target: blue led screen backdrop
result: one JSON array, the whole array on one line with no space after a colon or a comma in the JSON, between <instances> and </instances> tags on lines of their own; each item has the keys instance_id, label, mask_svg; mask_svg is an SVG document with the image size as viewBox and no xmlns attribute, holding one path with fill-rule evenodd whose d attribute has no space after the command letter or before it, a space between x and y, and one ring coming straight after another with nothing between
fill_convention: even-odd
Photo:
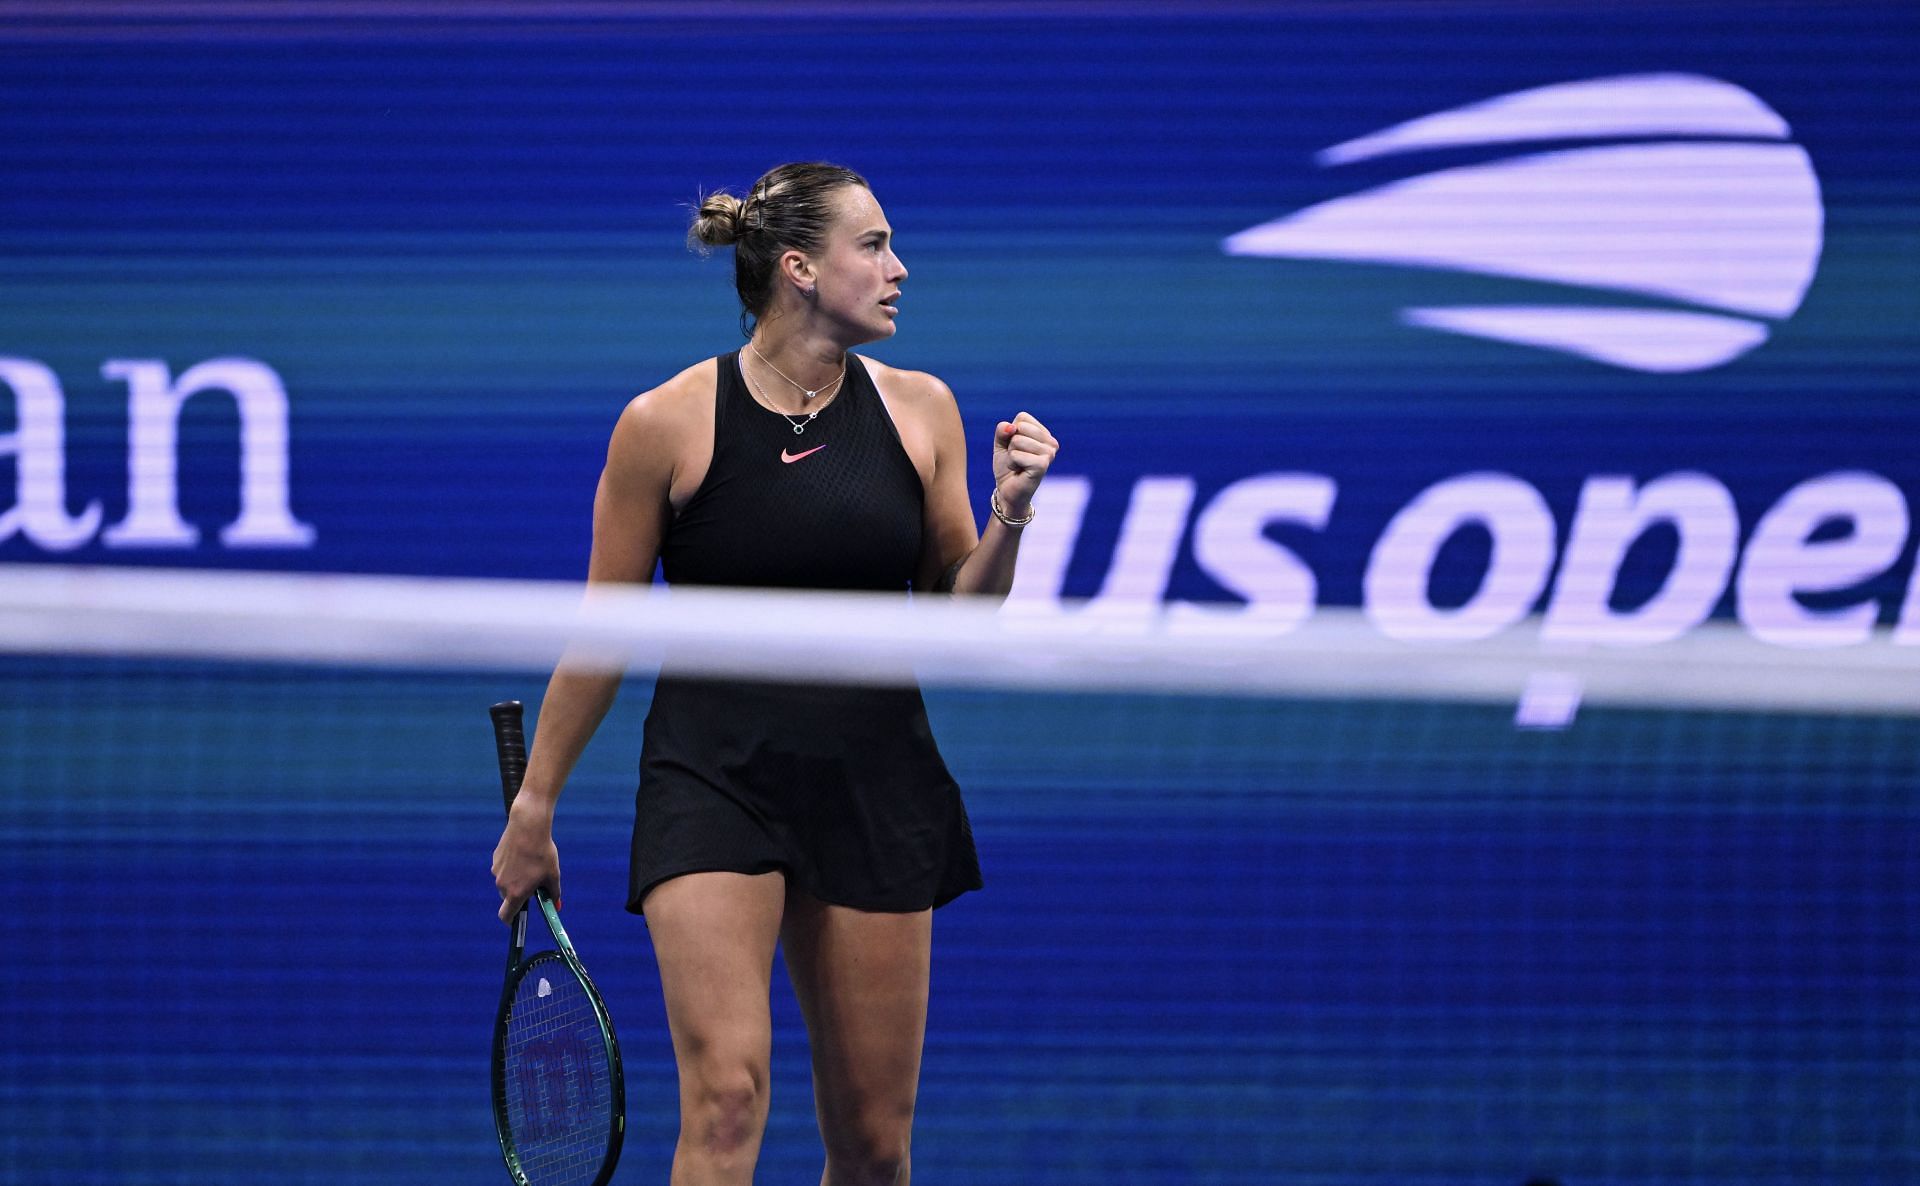
<instances>
[{"instance_id":1,"label":"blue led screen backdrop","mask_svg":"<svg viewBox=\"0 0 1920 1186\"><path fill-rule=\"evenodd\" d=\"M870 353L945 378L967 422L980 515L991 424L1028 409L1064 442L1024 546L1018 598L1065 613L1230 617L1284 633L1330 607L1357 607L1391 638L1477 640L1533 617L1566 639L1634 647L1723 623L1774 646L1846 648L1877 630L1920 643L1914 511L1920 488L1920 34L1898 5L847 6L233 6L213 15L41 4L0 15L0 561L569 579L584 575L593 486L613 421L632 394L740 341L729 263L683 249L689 204L787 159L834 159L871 179L908 268L898 335ZM1920 734L1909 719L1582 712L1565 731L1519 732L1506 709L932 693L935 724L973 808L990 888L943 911L916 1156L927 1179L981 1182L1886 1182L1919 1176ZM483 706L540 680L9 659L0 678L14 771L0 786L35 954L7 972L0 1092L0 1181L45 1182L480 1181L495 1173L482 1079L499 944L483 868L494 835ZM629 1038L636 1125L622 1182L665 1176L672 1078L643 924L618 910L644 680L628 690L562 809L574 927ZM798 1018L777 992L780 1062L764 1181L817 1175ZM1035 768L1003 750L1009 725L1050 749ZM401 934L426 970L380 958Z\"/></svg>"}]
</instances>

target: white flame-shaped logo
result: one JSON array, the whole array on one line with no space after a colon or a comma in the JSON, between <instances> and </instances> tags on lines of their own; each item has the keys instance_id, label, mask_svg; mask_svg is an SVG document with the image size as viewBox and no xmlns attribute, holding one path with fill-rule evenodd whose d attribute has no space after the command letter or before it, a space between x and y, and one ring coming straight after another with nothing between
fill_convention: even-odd
<instances>
[{"instance_id":1,"label":"white flame-shaped logo","mask_svg":"<svg viewBox=\"0 0 1920 1186\"><path fill-rule=\"evenodd\" d=\"M1641 74L1578 81L1523 91L1416 119L1321 151L1316 159L1329 167L1416 150L1544 141L1645 137L1641 142L1559 150L1436 171L1323 203L1240 232L1223 241L1227 254L1378 262L1583 286L1696 307L1691 309L1557 303L1406 308L1407 324L1550 349L1644 372L1685 372L1721 365L1767 340L1772 323L1797 311L1816 270L1824 236L1818 181L1805 150L1790 140L1787 122L1757 97L1730 83L1691 74Z\"/></svg>"}]
</instances>

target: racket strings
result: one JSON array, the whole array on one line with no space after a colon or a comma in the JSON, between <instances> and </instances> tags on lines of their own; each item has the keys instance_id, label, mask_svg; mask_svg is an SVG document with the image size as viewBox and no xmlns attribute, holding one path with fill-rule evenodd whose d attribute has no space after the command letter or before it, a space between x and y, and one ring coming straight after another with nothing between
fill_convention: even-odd
<instances>
[{"instance_id":1,"label":"racket strings","mask_svg":"<svg viewBox=\"0 0 1920 1186\"><path fill-rule=\"evenodd\" d=\"M552 955L535 958L517 983L506 1026L504 1067L508 1127L522 1171L536 1186L571 1186L594 1182L604 1159L612 1126L613 1078L599 1021L589 994L562 960Z\"/></svg>"}]
</instances>

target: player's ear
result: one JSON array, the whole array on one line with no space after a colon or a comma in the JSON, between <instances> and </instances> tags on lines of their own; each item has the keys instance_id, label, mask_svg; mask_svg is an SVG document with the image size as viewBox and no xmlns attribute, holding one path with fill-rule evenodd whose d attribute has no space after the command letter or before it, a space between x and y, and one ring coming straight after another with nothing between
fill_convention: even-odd
<instances>
[{"instance_id":1,"label":"player's ear","mask_svg":"<svg viewBox=\"0 0 1920 1186\"><path fill-rule=\"evenodd\" d=\"M817 275L812 261L806 254L797 250L788 250L781 255L779 262L779 268L783 278L793 285L804 294L813 289L817 282Z\"/></svg>"}]
</instances>

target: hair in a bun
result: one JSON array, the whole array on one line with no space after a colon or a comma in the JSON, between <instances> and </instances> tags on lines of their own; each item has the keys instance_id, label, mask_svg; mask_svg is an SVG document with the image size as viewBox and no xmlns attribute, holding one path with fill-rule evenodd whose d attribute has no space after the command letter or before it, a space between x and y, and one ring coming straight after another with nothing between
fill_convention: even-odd
<instances>
[{"instance_id":1,"label":"hair in a bun","mask_svg":"<svg viewBox=\"0 0 1920 1186\"><path fill-rule=\"evenodd\" d=\"M711 248L733 245L751 230L746 202L721 189L707 195L701 201L689 232L689 244Z\"/></svg>"},{"instance_id":2,"label":"hair in a bun","mask_svg":"<svg viewBox=\"0 0 1920 1186\"><path fill-rule=\"evenodd\" d=\"M688 233L689 247L702 251L731 245L735 251L735 283L743 308L742 331L751 336L751 320L764 316L772 302L776 263L783 252L792 249L810 253L821 249L835 213L832 201L834 193L848 184L868 188L865 179L851 170L819 161L782 164L763 175L742 199L720 189L701 198Z\"/></svg>"}]
</instances>

